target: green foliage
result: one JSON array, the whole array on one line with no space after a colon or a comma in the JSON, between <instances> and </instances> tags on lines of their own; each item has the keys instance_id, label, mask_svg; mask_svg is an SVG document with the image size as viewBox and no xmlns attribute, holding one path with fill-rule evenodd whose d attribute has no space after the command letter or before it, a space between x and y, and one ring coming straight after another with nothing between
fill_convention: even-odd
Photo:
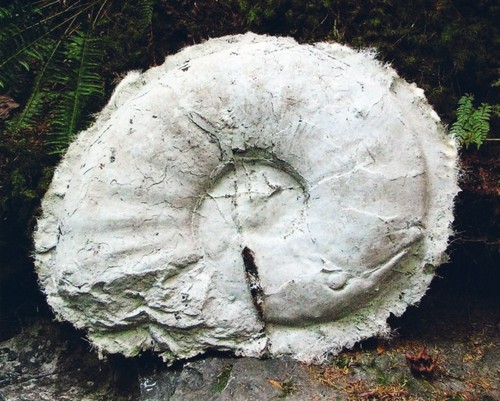
<instances>
[{"instance_id":1,"label":"green foliage","mask_svg":"<svg viewBox=\"0 0 500 401\"><path fill-rule=\"evenodd\" d=\"M103 55L100 39L93 37L91 32L75 31L67 40L63 54L65 58L65 64L70 67L63 73L54 74L54 79L65 89L54 109L53 130L53 138L49 143L53 144L56 150L63 150L78 131L83 128L88 120L88 116L84 113L93 99L100 100L104 95L104 84L102 78L99 74L100 61Z\"/></svg>"},{"instance_id":2,"label":"green foliage","mask_svg":"<svg viewBox=\"0 0 500 401\"><path fill-rule=\"evenodd\" d=\"M456 122L451 126L450 133L456 136L460 143L467 148L474 143L479 148L484 142L490 131L490 126L489 122L492 110L492 106L484 103L477 108L473 106L474 96L470 94L466 94L460 98L458 105Z\"/></svg>"},{"instance_id":3,"label":"green foliage","mask_svg":"<svg viewBox=\"0 0 500 401\"><path fill-rule=\"evenodd\" d=\"M27 10L27 6L20 6L15 3L7 7L0 7L0 23L3 27L0 31L0 88L5 89L9 82L15 81L17 77L25 72L30 70L30 65L33 60L41 61L42 57L43 48L47 46L46 40L46 36L41 24L34 23L38 9ZM26 14L24 24L19 24L20 16Z\"/></svg>"},{"instance_id":4,"label":"green foliage","mask_svg":"<svg viewBox=\"0 0 500 401\"><path fill-rule=\"evenodd\" d=\"M293 36L300 40L312 41L316 37L329 38L333 36L329 30L333 8L330 0L309 1L295 0L261 0L255 1L241 0L237 0L238 6L247 23L251 30L261 32L276 34L284 34Z\"/></svg>"},{"instance_id":5,"label":"green foliage","mask_svg":"<svg viewBox=\"0 0 500 401\"><path fill-rule=\"evenodd\" d=\"M0 7L0 22L3 26L0 35L0 87L9 92L13 96L25 100L23 110L5 126L12 133L34 130L42 124L46 129L51 152L63 152L76 133L85 127L90 121L93 112L97 110L104 100L105 85L102 69L106 61L107 50L112 48L111 42L116 41L117 27L113 12L118 14L126 9L129 13L133 9L140 12L135 25L141 29L151 25L155 0L131 0L125 3L115 0L77 0L70 2L61 2L49 0L41 0L30 2L16 0L8 7Z\"/></svg>"},{"instance_id":6,"label":"green foliage","mask_svg":"<svg viewBox=\"0 0 500 401\"><path fill-rule=\"evenodd\" d=\"M140 17L139 20L139 26L143 31L147 28L152 24L155 0L143 0L139 2L138 9L138 13Z\"/></svg>"}]
</instances>

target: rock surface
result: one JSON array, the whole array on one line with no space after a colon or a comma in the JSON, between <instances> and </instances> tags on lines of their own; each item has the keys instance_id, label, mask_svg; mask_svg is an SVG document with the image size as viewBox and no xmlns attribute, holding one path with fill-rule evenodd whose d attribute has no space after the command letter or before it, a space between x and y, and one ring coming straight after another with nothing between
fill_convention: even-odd
<instances>
[{"instance_id":1,"label":"rock surface","mask_svg":"<svg viewBox=\"0 0 500 401\"><path fill-rule=\"evenodd\" d=\"M229 350L245 356L289 356L304 361L319 359L361 339L388 332L386 321L390 314L401 315L407 306L419 301L433 277L434 268L444 261L456 191L456 148L418 88L403 81L390 67L379 64L370 52L358 52L337 44L298 45L294 40L249 34L219 38L186 49L143 74L131 72L120 84L93 127L80 134L61 163L43 203L44 212L35 235L37 271L49 303L59 317L87 330L90 340L102 351L130 356L147 349L159 352L166 361L190 357L210 349Z\"/></svg>"},{"instance_id":2,"label":"rock surface","mask_svg":"<svg viewBox=\"0 0 500 401\"><path fill-rule=\"evenodd\" d=\"M22 333L8 341L0 342L0 401L210 401L325 400L359 400L368 398L411 401L460 399L465 400L488 401L500 399L500 369L498 362L500 355L500 333L495 324L499 316L497 303L490 303L488 307L471 305L470 297L465 303L448 292L444 298L440 293L438 299L441 310L432 306L435 302L425 302L422 307L407 314L402 331L404 338L367 343L353 351L344 351L323 365L308 365L285 358L262 360L213 355L182 363L170 368L153 356L129 359L113 356L106 361L99 360L88 343L66 325L42 319L24 329ZM431 378L413 376L406 363L404 354L418 352L425 345L432 356L440 355L435 373ZM463 316L463 305L469 305L467 316Z\"/></svg>"}]
</instances>

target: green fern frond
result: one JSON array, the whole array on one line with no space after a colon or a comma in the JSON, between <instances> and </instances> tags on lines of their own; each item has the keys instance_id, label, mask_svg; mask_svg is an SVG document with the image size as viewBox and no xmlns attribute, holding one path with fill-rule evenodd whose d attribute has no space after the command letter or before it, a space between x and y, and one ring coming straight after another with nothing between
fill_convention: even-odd
<instances>
[{"instance_id":1,"label":"green fern frond","mask_svg":"<svg viewBox=\"0 0 500 401\"><path fill-rule=\"evenodd\" d=\"M17 76L30 69L30 65L33 59L39 59L41 56L40 48L44 46L42 40L44 32L40 29L25 29L22 22L19 17L19 10L14 7L2 9L0 21L2 25L0 32L0 88L4 88L9 82L13 82ZM30 23L29 17L25 23Z\"/></svg>"},{"instance_id":2,"label":"green fern frond","mask_svg":"<svg viewBox=\"0 0 500 401\"><path fill-rule=\"evenodd\" d=\"M459 99L458 104L459 106L457 110L457 119L467 119L472 113L474 106L473 107L474 96L470 94L466 94Z\"/></svg>"},{"instance_id":3,"label":"green fern frond","mask_svg":"<svg viewBox=\"0 0 500 401\"><path fill-rule=\"evenodd\" d=\"M59 36L71 26L78 17L92 9L100 0L93 1L76 1L64 7L60 10L53 10L48 16L44 16L44 8L59 7L59 2L52 2L47 5L42 2L31 2L27 5L22 2L15 2L17 7L13 6L3 13L2 23L3 27L0 34L0 87L5 87L8 82L14 82L19 75L25 70L29 70L34 60L42 60L50 50L45 45L54 36Z\"/></svg>"},{"instance_id":4,"label":"green fern frond","mask_svg":"<svg viewBox=\"0 0 500 401\"><path fill-rule=\"evenodd\" d=\"M478 148L483 144L489 134L490 128L489 122L492 110L492 106L484 103L476 109L473 104L474 96L470 94L466 94L458 101L457 117L457 121L451 125L450 133L456 137L467 149L471 143L475 143Z\"/></svg>"},{"instance_id":5,"label":"green fern frond","mask_svg":"<svg viewBox=\"0 0 500 401\"><path fill-rule=\"evenodd\" d=\"M104 94L104 84L99 72L103 55L100 39L92 36L90 32L82 31L75 31L69 38L66 44L64 54L68 69L60 72L56 77L59 84L63 87L64 91L55 107L53 124L54 129L50 143L54 146L56 152L63 150L69 143L77 132L84 127L88 121L87 114L88 106L92 100L100 99Z\"/></svg>"},{"instance_id":6,"label":"green fern frond","mask_svg":"<svg viewBox=\"0 0 500 401\"><path fill-rule=\"evenodd\" d=\"M12 0L9 6L0 6L0 86L23 105L21 111L3 124L11 132L42 129L50 134L47 144L57 152L64 150L77 132L85 127L104 94L104 79L100 76L105 52L111 48L109 40L121 21L113 18L113 12L136 13L134 20L139 21L139 28L143 31L148 30L148 40L152 42L152 20L155 6L159 0L135 0L129 4L112 0L75 0L62 2L58 0Z\"/></svg>"},{"instance_id":7,"label":"green fern frond","mask_svg":"<svg viewBox=\"0 0 500 401\"><path fill-rule=\"evenodd\" d=\"M154 6L155 0L140 0L138 3L139 26L142 31L146 29L151 25L153 17Z\"/></svg>"},{"instance_id":8,"label":"green fern frond","mask_svg":"<svg viewBox=\"0 0 500 401\"><path fill-rule=\"evenodd\" d=\"M3 20L7 18L11 18L13 13L13 7L11 6L6 6L8 7L3 6L1 7L0 8L0 20Z\"/></svg>"},{"instance_id":9,"label":"green fern frond","mask_svg":"<svg viewBox=\"0 0 500 401\"><path fill-rule=\"evenodd\" d=\"M14 132L30 128L36 124L36 122L41 120L41 116L45 104L55 97L55 95L48 86L53 83L50 76L54 71L54 62L62 43L63 37L58 40L53 42L51 50L41 69L36 76L31 93L21 113L7 123L7 127Z\"/></svg>"},{"instance_id":10,"label":"green fern frond","mask_svg":"<svg viewBox=\"0 0 500 401\"><path fill-rule=\"evenodd\" d=\"M470 121L470 130L475 133L474 141L479 148L486 139L489 133L490 129L489 121L491 116L491 106L486 104L482 104L472 115Z\"/></svg>"}]
</instances>

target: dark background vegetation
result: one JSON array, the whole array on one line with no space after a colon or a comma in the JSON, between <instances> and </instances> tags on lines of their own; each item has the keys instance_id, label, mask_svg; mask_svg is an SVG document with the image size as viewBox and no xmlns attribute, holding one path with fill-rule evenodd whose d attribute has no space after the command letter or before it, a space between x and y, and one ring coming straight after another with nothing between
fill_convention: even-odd
<instances>
[{"instance_id":1,"label":"dark background vegetation","mask_svg":"<svg viewBox=\"0 0 500 401\"><path fill-rule=\"evenodd\" d=\"M162 63L165 57L186 46L223 35L250 32L294 37L298 42L337 41L358 48L373 47L378 50L380 60L390 63L407 80L423 88L430 102L447 125L454 121L458 99L465 93L474 94L477 103L499 104L498 83L500 79L499 35L500 3L495 0L255 0L147 0L111 1L100 0L48 1L1 1L0 6L12 11L11 15L0 20L0 75L6 83L0 93L20 104L0 124L0 341L14 334L29 320L50 313L38 289L30 253L32 249L31 237L41 198L49 185L54 167L74 132L67 132L61 137L61 123L57 120L60 107L71 93L68 80L77 66L70 53L53 64L54 71L41 88L37 112L24 125L12 126L30 100L47 56L26 54L22 64L17 65L3 62L30 38L18 36L22 29L32 28L32 35L43 35L50 23L62 24L48 35L55 43L69 32L63 24L71 22L71 32L90 32L99 44L90 67L89 78L95 85L92 96L84 97L75 130L84 128L91 122L91 115L104 105L117 81L130 69L142 70ZM500 234L499 146L492 140L478 150L474 147L462 152L461 157L464 174L461 185L463 190L456 202L456 235L450 247L452 264L442 270L458 292L465 290L486 298L498 293ZM81 14L65 14L70 3L80 5ZM498 121L492 120L491 139L498 137Z\"/></svg>"}]
</instances>

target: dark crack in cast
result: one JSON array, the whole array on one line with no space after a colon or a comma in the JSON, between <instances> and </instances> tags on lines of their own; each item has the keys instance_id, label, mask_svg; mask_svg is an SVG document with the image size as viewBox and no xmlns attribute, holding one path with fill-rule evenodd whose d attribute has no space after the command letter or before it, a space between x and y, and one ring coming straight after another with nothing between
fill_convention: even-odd
<instances>
[{"instance_id":1,"label":"dark crack in cast","mask_svg":"<svg viewBox=\"0 0 500 401\"><path fill-rule=\"evenodd\" d=\"M259 278L257 266L256 266L253 252L247 247L243 247L242 254L245 270L245 277L251 293L253 303L261 320L264 321L263 314L263 306L264 295L262 287Z\"/></svg>"}]
</instances>

